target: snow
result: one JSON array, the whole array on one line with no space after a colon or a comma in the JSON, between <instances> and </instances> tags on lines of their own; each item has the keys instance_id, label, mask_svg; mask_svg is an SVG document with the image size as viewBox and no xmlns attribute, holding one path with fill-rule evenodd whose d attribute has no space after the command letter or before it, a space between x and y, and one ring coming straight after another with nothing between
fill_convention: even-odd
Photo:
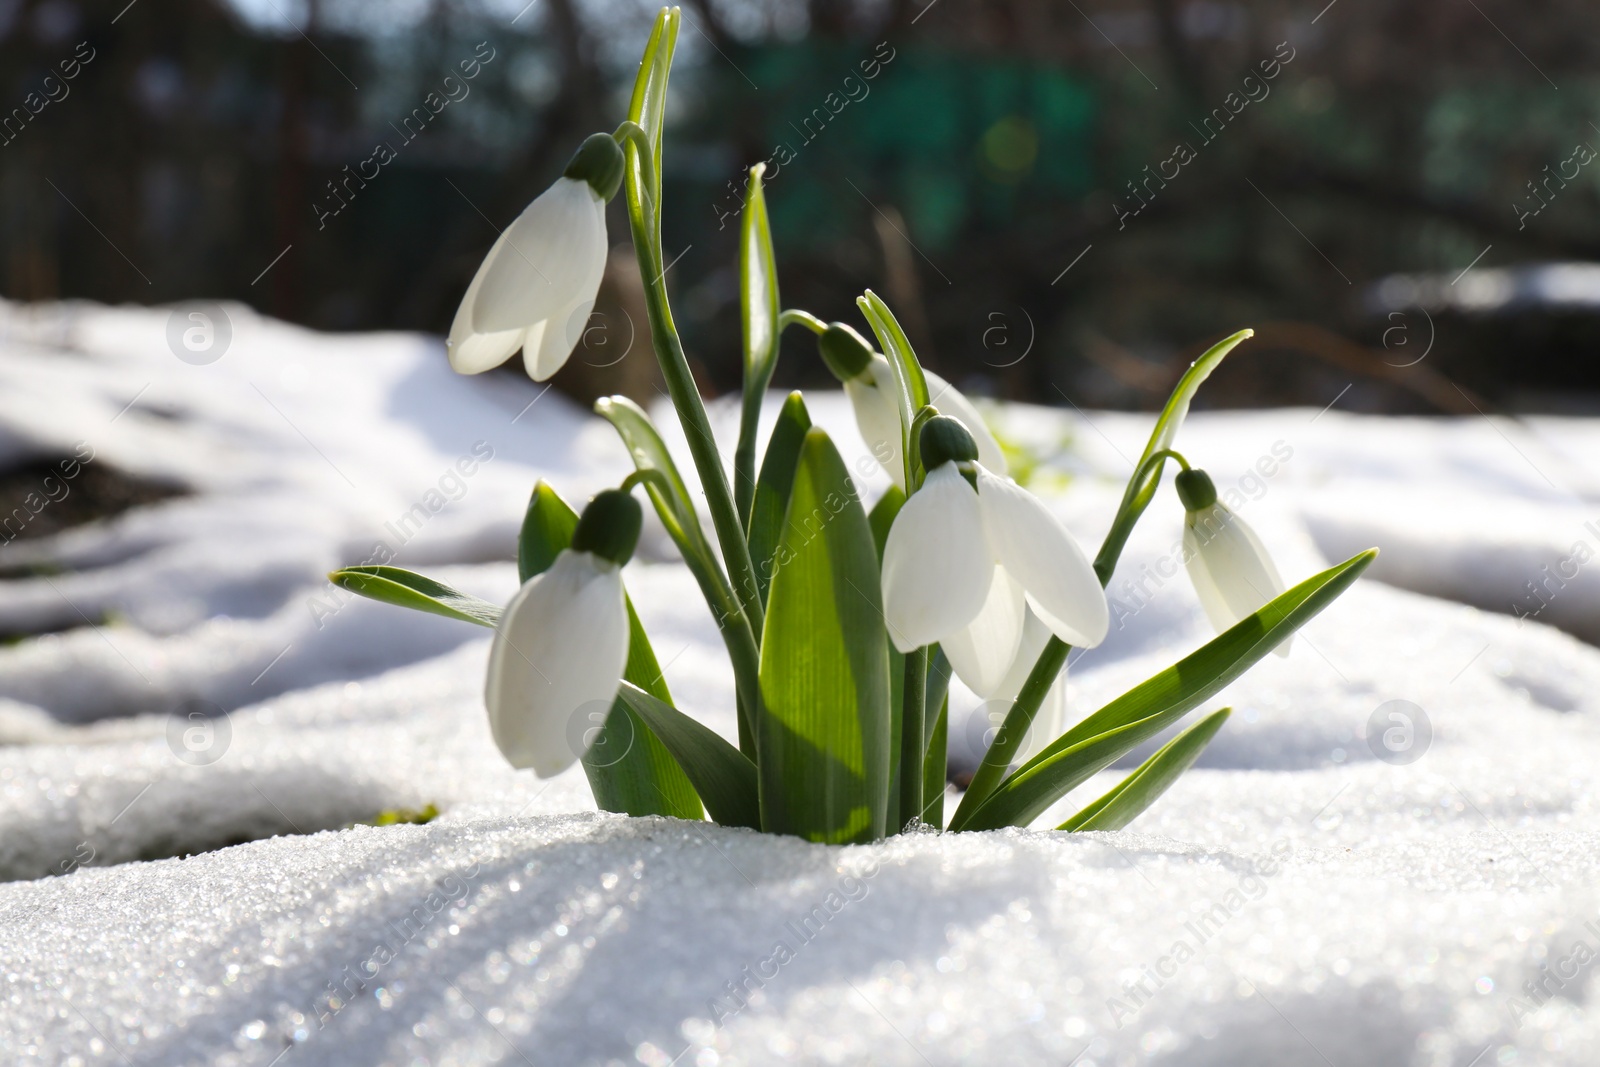
<instances>
[{"instance_id":1,"label":"snow","mask_svg":"<svg viewBox=\"0 0 1600 1067\"><path fill-rule=\"evenodd\" d=\"M1374 543L1384 550L1371 576L1304 630L1289 660L1269 658L1209 705L1236 709L1199 766L1126 833L1064 836L1046 829L1116 779L1102 774L1027 831L911 836L843 850L701 824L596 813L580 769L545 783L503 765L480 707L487 631L337 596L321 575L387 541L398 561L500 602L514 589L513 535L533 479L546 476L572 501L622 477L627 459L605 425L526 379L451 376L436 340L311 334L228 306L233 342L220 360L199 367L174 358L164 339L170 309L0 306L0 466L92 447L92 461L186 488L187 494L55 537L0 545L0 631L45 633L0 650L0 1063L68 1064L971 1063L1262 1065L1596 1063L1600 1026L1588 979L1600 949L1600 818L1593 789L1600 735L1600 619L1600 509L1585 459L1600 433L1592 419L1373 419L1313 408L1192 416L1177 445L1237 500L1292 580ZM1185 576L1170 569L1182 512L1163 490L1112 580L1113 634L1071 665L1071 706L1082 715L1209 635ZM1036 484L1089 547L1098 542L1150 418L1009 406L994 410L1003 435L1052 460ZM731 735L732 686L709 614L658 529L625 575L678 703ZM866 455L839 395L807 397L853 466ZM961 693L952 758L971 761L987 722ZM434 804L444 813L428 825L362 826L381 810ZM1418 728L1403 760L1377 742L1398 707ZM423 503L404 545L389 527ZM479 441L494 455L460 473Z\"/></svg>"}]
</instances>

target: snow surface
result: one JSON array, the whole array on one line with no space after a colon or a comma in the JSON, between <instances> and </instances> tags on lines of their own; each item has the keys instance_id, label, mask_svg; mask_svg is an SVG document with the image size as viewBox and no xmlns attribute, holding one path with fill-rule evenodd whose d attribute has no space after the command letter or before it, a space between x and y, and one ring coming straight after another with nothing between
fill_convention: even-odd
<instances>
[{"instance_id":1,"label":"snow surface","mask_svg":"<svg viewBox=\"0 0 1600 1067\"><path fill-rule=\"evenodd\" d=\"M1312 409L1192 417L1178 445L1231 490L1292 579L1374 543L1385 551L1366 580L1306 629L1286 662L1272 656L1210 705L1237 709L1200 764L1128 832L1069 836L1044 830L917 836L843 850L700 824L595 813L580 769L543 784L502 764L480 706L486 631L337 596L321 575L387 541L401 562L498 601L514 589L513 534L533 479L545 475L573 501L622 476L627 458L604 424L517 376L453 377L436 342L411 336L320 336L230 308L232 347L206 367L179 362L166 347L167 310L0 306L0 466L92 447L93 461L185 487L188 494L50 538L0 545L0 632L49 632L0 651L0 1063L63 1064L901 1064L1466 1065L1600 1062L1589 969L1600 954L1595 766L1600 758L1600 652L1571 635L1600 640L1600 511L1588 456L1600 421L1371 419ZM1205 624L1184 576L1170 571L1182 513L1165 491L1136 533L1113 585L1113 635L1071 667L1073 712L1085 713L1206 639ZM1098 543L1149 417L1008 407L995 411L1002 433L1048 461L1035 482L1089 546ZM625 575L678 702L731 735L732 687L710 617L658 530ZM1411 701L1431 726L1401 764L1367 741L1369 718L1391 700ZM839 395L808 398L853 466L866 456ZM987 722L962 693L952 757L970 761ZM441 807L427 826L349 826L387 808ZM1048 828L1116 779L1105 774L1038 822ZM423 503L404 545L389 526ZM494 458L450 476L481 441Z\"/></svg>"}]
</instances>

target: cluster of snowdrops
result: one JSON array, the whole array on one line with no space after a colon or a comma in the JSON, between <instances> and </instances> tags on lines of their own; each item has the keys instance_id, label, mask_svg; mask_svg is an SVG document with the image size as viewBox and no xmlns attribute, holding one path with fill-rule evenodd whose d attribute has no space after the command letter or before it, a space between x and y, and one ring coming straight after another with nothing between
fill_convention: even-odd
<instances>
[{"instance_id":1,"label":"cluster of snowdrops","mask_svg":"<svg viewBox=\"0 0 1600 1067\"><path fill-rule=\"evenodd\" d=\"M1172 447L1193 395L1208 374L1250 331L1223 339L1190 367L1159 417L1099 552L1091 562L1050 508L1007 477L1005 457L979 413L954 387L922 369L889 307L870 290L856 302L877 344L847 325L781 306L759 165L751 169L739 240L745 391L730 480L670 312L660 231L662 119L680 14L661 10L641 63L626 122L584 141L564 173L494 243L463 298L449 337L450 362L460 373L483 373L521 352L530 376L544 381L561 367L586 329L607 255L605 205L622 189L647 301L651 337L696 469L716 538L706 536L694 500L647 413L620 396L596 403L626 444L636 469L620 486L597 493L578 513L544 482L535 486L518 541L522 586L504 609L389 565L345 568L331 579L369 597L494 628L484 697L494 738L510 764L547 778L581 759L600 807L618 812L702 819L833 843L868 841L920 826L966 831L1028 824L1081 783L1182 720L1271 650L1287 655L1292 633L1348 588L1376 553L1369 550L1287 589L1257 536L1219 500L1211 479ZM1065 729L1065 665L1070 647L1095 647L1109 629L1104 585L1171 461L1186 516L1184 563L1218 638ZM737 744L677 708L622 582L643 522L637 493L647 497L717 617L736 683ZM811 424L802 395L790 394L758 458L757 427L783 332L804 329L850 399L860 431L894 484L868 509L829 436ZM1059 827L1065 830L1119 829L1152 804L1196 759L1229 714L1223 708L1200 718ZM951 672L980 697L1009 707L959 805L945 818L946 747Z\"/></svg>"}]
</instances>

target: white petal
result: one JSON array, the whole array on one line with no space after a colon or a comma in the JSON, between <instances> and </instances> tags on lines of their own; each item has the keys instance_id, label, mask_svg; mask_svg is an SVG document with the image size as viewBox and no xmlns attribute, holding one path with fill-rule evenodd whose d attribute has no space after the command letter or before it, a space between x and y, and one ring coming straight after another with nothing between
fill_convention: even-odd
<instances>
[{"instance_id":1,"label":"white petal","mask_svg":"<svg viewBox=\"0 0 1600 1067\"><path fill-rule=\"evenodd\" d=\"M1285 585L1260 539L1244 520L1220 502L1186 517L1184 540L1187 569L1206 614L1219 633L1247 617L1285 590ZM1293 638L1287 638L1274 650L1287 657Z\"/></svg>"},{"instance_id":2,"label":"white petal","mask_svg":"<svg viewBox=\"0 0 1600 1067\"><path fill-rule=\"evenodd\" d=\"M581 301L564 316L545 320L529 331L523 352L525 368L533 381L545 381L561 369L582 337L595 303L593 295Z\"/></svg>"},{"instance_id":3,"label":"white petal","mask_svg":"<svg viewBox=\"0 0 1600 1067\"><path fill-rule=\"evenodd\" d=\"M1186 520L1183 535L1185 565L1203 610L1214 629L1220 634L1238 621L1200 556L1200 541Z\"/></svg>"},{"instance_id":4,"label":"white petal","mask_svg":"<svg viewBox=\"0 0 1600 1067\"><path fill-rule=\"evenodd\" d=\"M1016 659L1027 609L1022 587L997 565L984 606L968 626L942 639L940 643L956 674L979 697L988 699L996 695Z\"/></svg>"},{"instance_id":5,"label":"white petal","mask_svg":"<svg viewBox=\"0 0 1600 1067\"><path fill-rule=\"evenodd\" d=\"M978 496L952 464L945 464L928 476L923 485L902 507L890 531L885 547L881 579L885 619L894 646L904 653L947 638L968 625L984 606L993 579L994 561L985 544Z\"/></svg>"},{"instance_id":6,"label":"white petal","mask_svg":"<svg viewBox=\"0 0 1600 1067\"><path fill-rule=\"evenodd\" d=\"M453 333L448 345L449 358L453 369L460 374L478 374L494 368L502 364L523 345L527 331L522 328L493 334L465 334L458 338Z\"/></svg>"},{"instance_id":7,"label":"white petal","mask_svg":"<svg viewBox=\"0 0 1600 1067\"><path fill-rule=\"evenodd\" d=\"M480 269L481 283L470 307L468 325L473 333L487 334L522 328L569 311L581 300L595 296L603 271L607 249L603 205L587 183L562 177L532 202L505 232Z\"/></svg>"},{"instance_id":8,"label":"white petal","mask_svg":"<svg viewBox=\"0 0 1600 1067\"><path fill-rule=\"evenodd\" d=\"M490 334L475 334L471 327L471 308L475 303L488 267L506 240L503 232L477 271L454 317L447 344L447 350L452 367L457 373L474 374L481 373L500 365L522 345L525 330L521 327Z\"/></svg>"},{"instance_id":9,"label":"white petal","mask_svg":"<svg viewBox=\"0 0 1600 1067\"><path fill-rule=\"evenodd\" d=\"M979 466L978 478L980 507L987 539L998 563L1024 587L1029 605L1056 637L1077 647L1094 647L1104 639L1109 627L1109 610L1103 590L1093 568L1065 527L1038 499L1014 483L996 476Z\"/></svg>"},{"instance_id":10,"label":"white petal","mask_svg":"<svg viewBox=\"0 0 1600 1067\"><path fill-rule=\"evenodd\" d=\"M566 550L559 555L548 571L528 581L511 600L497 628L490 655L485 698L493 736L502 753L515 768L532 768L541 779L558 774L580 757L615 698L627 657L628 629L620 571L588 554Z\"/></svg>"},{"instance_id":11,"label":"white petal","mask_svg":"<svg viewBox=\"0 0 1600 1067\"><path fill-rule=\"evenodd\" d=\"M902 430L893 371L884 357L875 354L866 372L844 384L844 390L852 405L858 429L873 456L891 477L898 488L905 489L903 462L901 455Z\"/></svg>"},{"instance_id":12,"label":"white petal","mask_svg":"<svg viewBox=\"0 0 1600 1067\"><path fill-rule=\"evenodd\" d=\"M978 450L978 462L987 469L999 475L1006 475L1008 468L1003 451L978 410L960 391L936 374L925 372L932 405L940 410L941 414L958 418L972 435Z\"/></svg>"}]
</instances>

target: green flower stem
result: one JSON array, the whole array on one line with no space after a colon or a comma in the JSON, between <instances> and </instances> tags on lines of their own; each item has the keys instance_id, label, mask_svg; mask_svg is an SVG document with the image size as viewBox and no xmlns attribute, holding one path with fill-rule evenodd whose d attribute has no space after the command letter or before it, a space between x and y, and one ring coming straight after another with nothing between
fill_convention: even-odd
<instances>
[{"instance_id":1,"label":"green flower stem","mask_svg":"<svg viewBox=\"0 0 1600 1067\"><path fill-rule=\"evenodd\" d=\"M646 133L636 122L625 120L613 134L614 139L626 150L630 145L636 150L642 172L642 182L649 205L646 215L659 225L659 214L655 209L653 198L658 187L653 165L653 156ZM657 239L655 243L659 243L659 233Z\"/></svg>"},{"instance_id":2,"label":"green flower stem","mask_svg":"<svg viewBox=\"0 0 1600 1067\"><path fill-rule=\"evenodd\" d=\"M647 189L645 167L648 156L638 139L628 136L624 145L629 161L626 182L628 212L634 245L645 284L645 297L653 344L701 482L728 573L756 648L763 616L743 528L697 385L690 370L672 316L664 276L664 264L656 221L645 212Z\"/></svg>"},{"instance_id":3,"label":"green flower stem","mask_svg":"<svg viewBox=\"0 0 1600 1067\"><path fill-rule=\"evenodd\" d=\"M709 557L701 566L695 553L685 550L683 556L715 617L735 672L740 750L754 759L756 732L750 709L759 706L759 649L747 617L726 578ZM652 485L669 499L675 495L672 483L660 470L640 469L629 474L620 487L625 493L640 485Z\"/></svg>"},{"instance_id":4,"label":"green flower stem","mask_svg":"<svg viewBox=\"0 0 1600 1067\"><path fill-rule=\"evenodd\" d=\"M1071 647L1053 635L1045 647L992 742L949 824L951 831L960 830L1001 782L1022 743L1044 697L1066 663Z\"/></svg>"},{"instance_id":5,"label":"green flower stem","mask_svg":"<svg viewBox=\"0 0 1600 1067\"><path fill-rule=\"evenodd\" d=\"M1165 461L1169 458L1176 460L1185 471L1192 468L1181 454L1169 449L1163 449L1150 454L1141 464L1130 480L1129 486L1142 486L1138 493L1129 492L1124 498L1094 562L1094 568L1104 587L1108 584L1120 556L1132 531L1153 498Z\"/></svg>"},{"instance_id":6,"label":"green flower stem","mask_svg":"<svg viewBox=\"0 0 1600 1067\"><path fill-rule=\"evenodd\" d=\"M735 505L742 529L747 535L756 488L757 475L756 452L758 427L767 384L763 382L760 390L748 389L743 393L740 426L734 459Z\"/></svg>"},{"instance_id":7,"label":"green flower stem","mask_svg":"<svg viewBox=\"0 0 1600 1067\"><path fill-rule=\"evenodd\" d=\"M819 336L827 331L827 323L809 312L799 309L787 309L781 312L778 324L778 329L780 334L791 325L802 325Z\"/></svg>"},{"instance_id":8,"label":"green flower stem","mask_svg":"<svg viewBox=\"0 0 1600 1067\"><path fill-rule=\"evenodd\" d=\"M900 786L899 807L902 824L896 831L920 817L923 810L923 792L927 742L926 738L925 689L929 652L926 646L906 654L904 661L899 779Z\"/></svg>"}]
</instances>

